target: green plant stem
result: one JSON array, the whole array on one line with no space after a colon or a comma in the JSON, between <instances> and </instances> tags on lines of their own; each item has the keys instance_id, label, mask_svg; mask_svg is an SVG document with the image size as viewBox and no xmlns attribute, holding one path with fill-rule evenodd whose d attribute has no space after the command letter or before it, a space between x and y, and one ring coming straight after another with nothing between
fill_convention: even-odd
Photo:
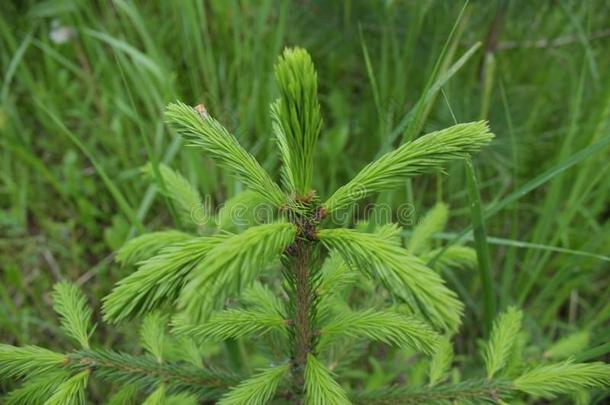
<instances>
[{"instance_id":1,"label":"green plant stem","mask_svg":"<svg viewBox=\"0 0 610 405\"><path fill-rule=\"evenodd\" d=\"M481 282L483 298L483 306L484 336L488 336L491 329L496 310L495 294L493 290L491 262L488 245L486 239L486 234L481 207L480 197L473 165L471 161L467 159L466 164L466 173L471 211L474 237Z\"/></svg>"}]
</instances>

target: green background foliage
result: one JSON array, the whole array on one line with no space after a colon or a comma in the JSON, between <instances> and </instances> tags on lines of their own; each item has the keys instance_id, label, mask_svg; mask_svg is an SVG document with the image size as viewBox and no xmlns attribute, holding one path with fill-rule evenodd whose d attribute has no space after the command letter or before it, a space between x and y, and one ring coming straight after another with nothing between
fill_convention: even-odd
<instances>
[{"instance_id":1,"label":"green background foliage","mask_svg":"<svg viewBox=\"0 0 610 405\"><path fill-rule=\"evenodd\" d=\"M443 165L449 176L433 173L399 183L391 190L366 197L342 218L345 226L383 226L371 204L386 203L410 250L435 266L464 304L464 322L455 338L455 360L467 373L486 364L488 376L501 366L511 370L538 356L559 362L576 355L577 360L608 360L610 333L609 215L610 171L610 43L607 1L492 2L402 1L206 1L101 2L48 0L3 2L0 13L0 341L17 346L35 344L61 352L77 342L139 354L144 347L158 358L162 348L138 344L139 330L128 325L108 326L101 318L113 319L127 306L136 315L149 305L178 299L162 293L171 284L149 264L158 286L153 295L119 305L102 301L116 282L132 274L135 262L176 241L196 248L198 240L166 228L195 229L205 235L207 226L194 225L188 207L201 200L211 207L208 225L232 226L218 209L223 201L254 185L271 184L267 176L240 176L261 169L248 157L250 152L277 183L280 178L298 194L312 185L324 202L372 161L407 140L460 123L487 119L496 137L467 171L462 163ZM303 145L303 160L291 163L302 168L315 158L313 172L294 179L281 171L277 145L298 145L286 107L279 104L272 119L269 104L295 91L281 85L293 72L274 69L285 45L306 47L316 68L323 130L316 115L300 123L318 138L316 149ZM192 106L200 104L244 146L243 159L224 163L239 175L231 176L187 142L162 117L165 105L179 99ZM351 371L366 369L368 389L379 389L404 374L405 353L389 357L377 346ZM494 334L490 328L488 291L501 311L512 304L524 310L520 323L527 336ZM79 307L84 301L67 285L52 285L67 279L80 286L93 310L93 323L70 311L58 319L52 307ZM524 391L542 396L555 390L540 384L552 370L532 369L521 382ZM128 240L149 231L164 232L118 252L123 265L114 263L113 254ZM492 350L508 341L527 348L524 359ZM260 369L255 360L243 369L257 368L262 382L279 381L282 369ZM80 369L64 388L65 393L86 383L89 374ZM373 287L364 285L355 294L362 304L375 301ZM259 194L241 197L280 203L280 191ZM323 381L332 373L314 359L310 372ZM439 358L434 380L451 379L442 365L451 360ZM117 354L100 352L98 361L130 362ZM346 273L335 269L331 282L351 283ZM61 358L47 352L39 353L51 369ZM138 290L138 275L123 283L123 290ZM490 335L481 361L477 339ZM72 340L64 339L60 326L72 324ZM239 146L229 137L218 156ZM105 397L104 387L93 385L92 397ZM210 347L207 359L221 356L222 348ZM562 368L579 376L577 366L566 361ZM181 252L162 251L172 263ZM516 324L509 313L495 322ZM39 392L57 390L40 380ZM14 387L11 382L0 381L0 392ZM477 260L459 242L476 248ZM311 82L302 95L310 103ZM466 389L505 389L481 385ZM264 318L268 329L277 320ZM408 376L417 383L417 369Z\"/></svg>"}]
</instances>

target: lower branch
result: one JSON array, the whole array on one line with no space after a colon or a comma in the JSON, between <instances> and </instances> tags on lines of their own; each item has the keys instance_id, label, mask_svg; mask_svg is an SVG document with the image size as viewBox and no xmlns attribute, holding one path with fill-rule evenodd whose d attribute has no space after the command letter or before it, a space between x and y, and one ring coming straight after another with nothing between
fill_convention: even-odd
<instances>
[{"instance_id":1,"label":"lower branch","mask_svg":"<svg viewBox=\"0 0 610 405\"><path fill-rule=\"evenodd\" d=\"M467 403L499 403L500 399L505 399L510 391L510 383L505 381L473 380L469 380L455 384L448 384L430 387L408 388L394 387L383 390L372 391L368 392L358 392L352 393L351 398L354 404L370 404L381 405L404 404L451 404L457 401Z\"/></svg>"},{"instance_id":2,"label":"lower branch","mask_svg":"<svg viewBox=\"0 0 610 405\"><path fill-rule=\"evenodd\" d=\"M194 394L203 399L216 399L226 392L230 386L237 384L242 378L232 373L215 369L199 368L182 363L174 363L170 362L158 363L154 357L146 355L142 356L134 356L109 350L87 350L69 353L67 367L77 371L90 369L94 375L111 382L128 385L134 385L146 390L156 387L161 383L165 383L169 391Z\"/></svg>"}]
</instances>

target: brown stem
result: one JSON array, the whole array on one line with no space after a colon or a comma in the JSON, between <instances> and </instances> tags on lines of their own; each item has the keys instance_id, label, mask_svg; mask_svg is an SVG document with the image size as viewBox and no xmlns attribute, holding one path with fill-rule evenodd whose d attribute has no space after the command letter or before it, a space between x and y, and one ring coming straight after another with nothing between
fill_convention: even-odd
<instances>
[{"instance_id":1,"label":"brown stem","mask_svg":"<svg viewBox=\"0 0 610 405\"><path fill-rule=\"evenodd\" d=\"M310 271L312 248L311 242L300 240L295 243L296 247L294 266L293 266L295 287L294 306L295 310L294 331L293 373L295 388L299 394L303 392L304 382L304 373L308 355L311 350L312 336L312 328L310 322L311 317L312 295L310 277Z\"/></svg>"}]
</instances>

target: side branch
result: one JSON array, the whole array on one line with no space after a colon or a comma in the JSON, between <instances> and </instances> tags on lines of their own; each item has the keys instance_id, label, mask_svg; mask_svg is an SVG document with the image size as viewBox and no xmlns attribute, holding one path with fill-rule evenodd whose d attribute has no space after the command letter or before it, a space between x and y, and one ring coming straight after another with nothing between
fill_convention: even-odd
<instances>
[{"instance_id":1,"label":"side branch","mask_svg":"<svg viewBox=\"0 0 610 405\"><path fill-rule=\"evenodd\" d=\"M461 383L442 385L431 387L410 388L394 387L383 390L372 391L368 392L355 392L350 395L351 399L354 404L371 404L380 405L403 404L449 404L463 401L469 403L469 401L496 403L501 399L505 399L511 390L510 383L505 381L475 380L469 380Z\"/></svg>"},{"instance_id":2,"label":"side branch","mask_svg":"<svg viewBox=\"0 0 610 405\"><path fill-rule=\"evenodd\" d=\"M166 384L171 392L181 392L194 394L203 399L214 399L218 398L227 391L229 386L233 385L240 381L240 377L232 373L215 369L193 367L183 363L158 363L154 357L146 355L142 356L134 356L123 353L107 350L88 350L75 352L68 355L68 362L67 367L78 371L88 369L92 370L95 375L107 381L128 385L135 385L143 389L148 389L162 383Z\"/></svg>"}]
</instances>

